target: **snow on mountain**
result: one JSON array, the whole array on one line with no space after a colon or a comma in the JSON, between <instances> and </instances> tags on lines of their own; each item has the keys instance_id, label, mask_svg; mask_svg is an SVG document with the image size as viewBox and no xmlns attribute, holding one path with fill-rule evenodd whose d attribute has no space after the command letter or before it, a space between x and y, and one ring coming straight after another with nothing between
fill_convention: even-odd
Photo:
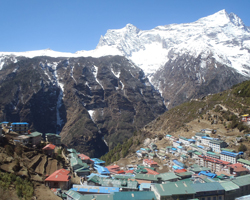
<instances>
[{"instance_id":1,"label":"snow on mountain","mask_svg":"<svg viewBox=\"0 0 250 200\"><path fill-rule=\"evenodd\" d=\"M221 63L238 70L242 74L249 76L248 72L246 70L246 66L250 66L250 53L249 55L250 32L239 17L233 13L229 14L224 9L214 14L203 18L202 18L195 22L183 24L174 24L163 26L159 26L151 30L142 31L129 23L125 28L118 30L108 30L104 37L102 36L98 45L97 49L106 46L115 46L127 57L144 70L148 74L152 73L161 67L170 59L174 59L178 56L187 53L195 57L197 57L202 54L203 59L206 59L207 55L213 54L215 59ZM171 57L169 53L171 50Z\"/></svg>"},{"instance_id":2,"label":"snow on mountain","mask_svg":"<svg viewBox=\"0 0 250 200\"><path fill-rule=\"evenodd\" d=\"M136 65L142 68L147 75L152 74L162 67L170 60L173 60L179 56L187 53L195 57L201 56L202 60L206 60L207 56L212 54L217 61L228 66L236 69L240 73L246 76L250 75L249 71L250 63L250 32L249 28L245 26L242 20L236 15L232 13L228 14L224 9L214 14L200 19L193 23L177 24L159 26L151 30L141 30L131 24L127 24L123 29L114 29L108 30L106 34L101 37L96 49L88 51L79 51L75 53L56 52L49 49L43 50L23 52L0 52L0 70L3 66L5 61L3 57L10 56L23 56L31 58L37 56L66 57L100 57L108 55L122 55L126 57ZM203 63L202 67L206 67Z\"/></svg>"}]
</instances>

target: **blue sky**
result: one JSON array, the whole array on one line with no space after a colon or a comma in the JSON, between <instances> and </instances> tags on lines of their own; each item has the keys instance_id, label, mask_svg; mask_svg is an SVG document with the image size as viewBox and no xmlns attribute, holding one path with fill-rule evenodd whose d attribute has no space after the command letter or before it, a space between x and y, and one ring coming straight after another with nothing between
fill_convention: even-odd
<instances>
[{"instance_id":1,"label":"blue sky","mask_svg":"<svg viewBox=\"0 0 250 200\"><path fill-rule=\"evenodd\" d=\"M142 30L148 30L160 25L165 25L175 23L186 23L195 21L202 17L213 14L225 8L228 13L232 12L238 15L243 21L245 25L250 26L250 14L249 12L250 4L249 0L180 0L98 0L5 0L0 0L0 52L8 52L12 51L16 52L51 48L52 50L64 52L75 52L81 50L90 50L95 48L99 41L101 35L104 35L108 29L119 29L130 23Z\"/></svg>"}]
</instances>

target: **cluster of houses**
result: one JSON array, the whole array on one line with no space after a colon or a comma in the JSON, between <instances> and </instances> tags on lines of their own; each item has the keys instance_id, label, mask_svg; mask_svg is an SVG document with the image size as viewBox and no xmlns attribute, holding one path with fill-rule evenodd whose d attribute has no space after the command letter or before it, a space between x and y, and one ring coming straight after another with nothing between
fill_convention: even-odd
<instances>
[{"instance_id":1,"label":"cluster of houses","mask_svg":"<svg viewBox=\"0 0 250 200\"><path fill-rule=\"evenodd\" d=\"M117 164L106 166L104 161L97 158L91 158L84 154L78 152L74 149L68 149L63 153L64 157L69 164L68 169L60 169L45 178L45 185L63 199L72 200L124 200L131 199L150 200L185 199L216 200L231 200L250 194L250 161L243 158L243 152L236 152L227 148L227 143L219 139L210 137L208 132L203 130L191 138L181 137L177 138L168 134L164 139L171 141L172 145L167 147L158 149L157 144L151 143L147 146L136 151L137 156L141 159L141 163L136 165L132 164L122 167ZM35 145L40 143L43 135L39 132L29 133L23 123L11 125L11 129L17 133L20 124L20 131L17 136L13 136L13 142L18 142L24 145L30 144ZM43 149L47 155L53 156L55 148L61 144L60 136L49 133L44 136L48 144ZM175 158L170 161L165 163L170 167L170 172L158 173L159 164L155 161L155 156L163 161L167 161L168 155ZM80 184L72 184L72 177L76 177L80 179ZM22 136L28 136L29 140L21 139L17 140ZM194 160L195 164L188 165L190 159ZM6 125L2 123L3 128Z\"/></svg>"},{"instance_id":2,"label":"cluster of houses","mask_svg":"<svg viewBox=\"0 0 250 200\"><path fill-rule=\"evenodd\" d=\"M30 132L29 129L29 124L26 122L12 122L14 123L6 122L1 122L0 125L0 137L6 137L11 141L13 141L13 144L22 144L28 146L36 146L40 144L42 140L44 140L48 143L52 144L56 146L60 146L61 144L61 136L53 133L45 133L44 135L41 133L36 131L34 132ZM5 134L3 133L3 129L5 130ZM50 147L46 147L47 151Z\"/></svg>"},{"instance_id":3,"label":"cluster of houses","mask_svg":"<svg viewBox=\"0 0 250 200\"><path fill-rule=\"evenodd\" d=\"M226 148L225 142L217 139L211 139L207 133L196 133L193 138L189 139L183 137L177 138L167 134L165 139L172 141L173 146L169 146L165 148L158 149L156 144L151 143L146 147L136 151L137 156L141 158L142 162L140 165L127 165L124 169L117 165L105 166L105 162L96 158L91 158L72 149L67 150L68 154L67 157L72 159L72 152L79 161L89 165L88 173L82 174L75 173L82 178L80 184L75 184L71 185L65 183L63 192L59 189L56 194L68 200L103 199L112 200L135 199L154 200L177 199L224 200L231 200L250 194L250 176L249 172L250 162L242 158L242 152L237 153L232 150ZM169 153L177 158L170 161L171 172L159 173L157 171L159 165L153 158L158 157L164 161ZM196 164L188 166L182 162L189 158L194 159ZM72 171L72 163L76 163L70 160L70 164L71 168L68 172L68 182L70 182L70 171ZM213 140L220 141L215 143ZM77 167L81 168L82 164Z\"/></svg>"},{"instance_id":4,"label":"cluster of houses","mask_svg":"<svg viewBox=\"0 0 250 200\"><path fill-rule=\"evenodd\" d=\"M170 172L162 173L157 172L158 163L148 158L143 159L141 165L129 165L125 168L116 165L105 166L105 162L96 158L90 158L83 154L78 153L73 149L67 149L68 154L66 158L70 158L70 168L74 168L74 172L81 178L80 184L71 184L71 175L72 169L68 170L60 169L45 179L45 184L52 188L57 188L56 193L64 199L71 200L91 200L95 199L106 200L117 200L138 199L149 200L156 199L160 200L171 199L183 199L228 200L235 199L242 196L250 194L250 177L249 170L240 163L232 164L228 165L229 169L228 173L218 175L209 168L201 165L195 164L188 167L177 159L172 161L177 168ZM77 174L77 168L73 167L76 162L72 160L72 153L75 154L74 159L79 159L87 166L82 170L89 169L83 174ZM239 173L230 176L228 174L238 168L245 172L244 174ZM81 163L78 169L81 169L82 165ZM94 169L90 168L94 165Z\"/></svg>"}]
</instances>

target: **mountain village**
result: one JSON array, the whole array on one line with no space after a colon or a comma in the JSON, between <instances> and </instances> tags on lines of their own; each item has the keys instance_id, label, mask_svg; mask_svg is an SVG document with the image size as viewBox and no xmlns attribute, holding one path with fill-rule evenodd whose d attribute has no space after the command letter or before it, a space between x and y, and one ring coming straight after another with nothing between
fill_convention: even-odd
<instances>
[{"instance_id":1,"label":"mountain village","mask_svg":"<svg viewBox=\"0 0 250 200\"><path fill-rule=\"evenodd\" d=\"M41 152L33 157L28 165L34 168L34 176L40 174L43 178L33 180L43 183L53 191L55 195L66 200L121 200L129 199L154 200L178 199L221 200L246 199L250 198L250 160L245 159L244 151L237 152L229 148L226 142L218 138L212 137L216 130L209 129L205 128L198 132L190 138L180 136L176 137L168 134L161 140L167 141L171 145L160 148L151 140L144 142L144 147L137 150L134 155L137 160L120 167L116 162L106 167L105 162L97 158L91 158L84 154L66 146L61 143L60 135L49 133L44 134L37 132L29 132L29 123L23 122L1 122L0 137L8 139L9 144L26 146ZM58 166L57 162L53 160L59 153L65 162L65 166ZM159 173L159 164L154 160L158 159L165 166L167 166L168 171ZM248 125L250 121L250 115L243 115L241 119ZM23 173L23 168L16 174L22 177L28 176L28 173ZM3 163L0 167L2 171L10 172Z\"/></svg>"}]
</instances>

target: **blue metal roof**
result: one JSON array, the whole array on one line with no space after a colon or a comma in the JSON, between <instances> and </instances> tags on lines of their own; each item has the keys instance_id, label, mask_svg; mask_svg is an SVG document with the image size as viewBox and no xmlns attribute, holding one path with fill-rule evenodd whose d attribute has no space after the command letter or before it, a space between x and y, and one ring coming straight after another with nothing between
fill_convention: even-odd
<instances>
[{"instance_id":1,"label":"blue metal roof","mask_svg":"<svg viewBox=\"0 0 250 200\"><path fill-rule=\"evenodd\" d=\"M73 188L70 189L78 192L91 193L98 193L109 194L113 192L119 192L119 187L108 187L96 186L80 185L77 187L77 185L73 185Z\"/></svg>"},{"instance_id":2,"label":"blue metal roof","mask_svg":"<svg viewBox=\"0 0 250 200\"><path fill-rule=\"evenodd\" d=\"M188 141L192 141L195 142L197 140L192 139L188 139Z\"/></svg>"},{"instance_id":3,"label":"blue metal roof","mask_svg":"<svg viewBox=\"0 0 250 200\"><path fill-rule=\"evenodd\" d=\"M212 178L215 178L217 175L213 173L205 171L201 171L198 175L202 175L200 174L208 176Z\"/></svg>"},{"instance_id":4,"label":"blue metal roof","mask_svg":"<svg viewBox=\"0 0 250 200\"><path fill-rule=\"evenodd\" d=\"M21 125L28 125L28 123L26 122L14 122L10 124Z\"/></svg>"},{"instance_id":5,"label":"blue metal roof","mask_svg":"<svg viewBox=\"0 0 250 200\"><path fill-rule=\"evenodd\" d=\"M172 150L177 151L177 149L176 148L172 148Z\"/></svg>"},{"instance_id":6,"label":"blue metal roof","mask_svg":"<svg viewBox=\"0 0 250 200\"><path fill-rule=\"evenodd\" d=\"M221 151L222 156L223 155L225 155L229 156L234 157L238 156L238 153L231 152L227 151Z\"/></svg>"},{"instance_id":7,"label":"blue metal roof","mask_svg":"<svg viewBox=\"0 0 250 200\"><path fill-rule=\"evenodd\" d=\"M98 165L94 165L94 167L97 171L98 173L102 175L109 174L110 174L109 170L105 167Z\"/></svg>"},{"instance_id":8,"label":"blue metal roof","mask_svg":"<svg viewBox=\"0 0 250 200\"><path fill-rule=\"evenodd\" d=\"M198 147L204 149L204 146L198 145Z\"/></svg>"},{"instance_id":9,"label":"blue metal roof","mask_svg":"<svg viewBox=\"0 0 250 200\"><path fill-rule=\"evenodd\" d=\"M179 141L174 141L177 143L181 144L181 142Z\"/></svg>"},{"instance_id":10,"label":"blue metal roof","mask_svg":"<svg viewBox=\"0 0 250 200\"><path fill-rule=\"evenodd\" d=\"M94 161L94 164L104 164L106 162L97 158L92 158L90 159Z\"/></svg>"},{"instance_id":11,"label":"blue metal roof","mask_svg":"<svg viewBox=\"0 0 250 200\"><path fill-rule=\"evenodd\" d=\"M173 162L177 165L181 167L184 167L184 164L180 162L179 161L174 159Z\"/></svg>"},{"instance_id":12,"label":"blue metal roof","mask_svg":"<svg viewBox=\"0 0 250 200\"><path fill-rule=\"evenodd\" d=\"M178 169L182 169L184 168L174 165L171 167L176 170Z\"/></svg>"},{"instance_id":13,"label":"blue metal roof","mask_svg":"<svg viewBox=\"0 0 250 200\"><path fill-rule=\"evenodd\" d=\"M179 148L180 148L180 149L184 147L180 146L176 147Z\"/></svg>"},{"instance_id":14,"label":"blue metal roof","mask_svg":"<svg viewBox=\"0 0 250 200\"><path fill-rule=\"evenodd\" d=\"M200 138L211 140L213 140L213 138L205 136L203 136Z\"/></svg>"}]
</instances>

